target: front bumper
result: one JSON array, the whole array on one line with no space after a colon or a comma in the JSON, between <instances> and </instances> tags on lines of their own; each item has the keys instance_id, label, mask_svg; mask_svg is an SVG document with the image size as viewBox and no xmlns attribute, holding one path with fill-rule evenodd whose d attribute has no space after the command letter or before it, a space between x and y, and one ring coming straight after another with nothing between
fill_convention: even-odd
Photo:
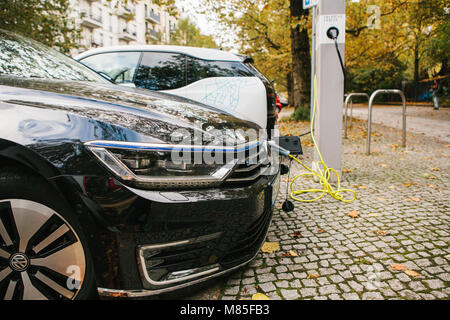
<instances>
[{"instance_id":1,"label":"front bumper","mask_svg":"<svg viewBox=\"0 0 450 320\"><path fill-rule=\"evenodd\" d=\"M100 296L125 297L139 297L155 295L188 287L232 271L248 263L255 257L264 241L272 219L273 207L279 184L279 174L271 176L263 176L250 186L231 188L190 191L166 194L155 194L151 192L140 192L134 203L142 213L137 217L141 224L133 223L116 235L120 281L118 288L99 288ZM154 201L157 196L163 196L164 201ZM143 210L147 213L142 215Z\"/></svg>"}]
</instances>

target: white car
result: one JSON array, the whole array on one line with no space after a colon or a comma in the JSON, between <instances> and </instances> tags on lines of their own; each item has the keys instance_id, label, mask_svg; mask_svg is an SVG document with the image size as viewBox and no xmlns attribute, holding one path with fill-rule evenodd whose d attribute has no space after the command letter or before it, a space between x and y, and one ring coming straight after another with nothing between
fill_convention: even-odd
<instances>
[{"instance_id":1,"label":"white car","mask_svg":"<svg viewBox=\"0 0 450 320\"><path fill-rule=\"evenodd\" d=\"M216 49L212 49L178 46L152 45L104 47L87 51L74 58L101 74L105 75L118 84L160 91L180 96L213 106L240 118L251 121L270 132L274 127L276 119L275 110L275 91L270 81L253 66L251 58Z\"/></svg>"}]
</instances>

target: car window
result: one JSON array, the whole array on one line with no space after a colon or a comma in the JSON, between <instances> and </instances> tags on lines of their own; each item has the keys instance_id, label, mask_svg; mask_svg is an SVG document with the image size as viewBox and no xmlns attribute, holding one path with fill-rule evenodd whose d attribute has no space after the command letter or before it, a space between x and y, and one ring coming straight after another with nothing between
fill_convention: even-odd
<instances>
[{"instance_id":1,"label":"car window","mask_svg":"<svg viewBox=\"0 0 450 320\"><path fill-rule=\"evenodd\" d=\"M107 80L85 66L57 51L35 41L11 32L0 30L0 75L10 75L25 78L37 78L82 81L89 81L105 83L109 83Z\"/></svg>"},{"instance_id":2,"label":"car window","mask_svg":"<svg viewBox=\"0 0 450 320\"><path fill-rule=\"evenodd\" d=\"M105 53L93 55L80 60L84 64L98 72L106 74L116 83L132 83L134 79L134 75L138 64L141 53L139 52L112 52L108 53Z\"/></svg>"},{"instance_id":3,"label":"car window","mask_svg":"<svg viewBox=\"0 0 450 320\"><path fill-rule=\"evenodd\" d=\"M135 84L138 87L154 90L165 90L176 89L185 86L186 81L185 77L186 61L186 57L180 54L157 52L144 52L141 62L136 73Z\"/></svg>"},{"instance_id":4,"label":"car window","mask_svg":"<svg viewBox=\"0 0 450 320\"><path fill-rule=\"evenodd\" d=\"M188 84L207 78L216 77L249 77L253 76L252 74L243 63L238 62L222 61L209 61L190 57L188 60L188 75L187 80Z\"/></svg>"}]
</instances>

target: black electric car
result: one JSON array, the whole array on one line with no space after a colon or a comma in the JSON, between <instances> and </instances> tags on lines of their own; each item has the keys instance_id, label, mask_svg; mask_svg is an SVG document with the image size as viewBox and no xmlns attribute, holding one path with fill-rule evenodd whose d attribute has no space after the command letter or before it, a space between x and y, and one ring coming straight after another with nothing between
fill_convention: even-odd
<instances>
[{"instance_id":1,"label":"black electric car","mask_svg":"<svg viewBox=\"0 0 450 320\"><path fill-rule=\"evenodd\" d=\"M211 107L170 95L114 85L83 65L41 44L10 32L0 31L0 299L88 299L97 294L116 297L142 297L184 288L223 274L246 264L257 254L264 240L271 221L279 174L263 136L241 134L258 128L255 124L241 120ZM186 154L195 158L225 156L226 161L187 161ZM225 145L217 142L218 133L234 141ZM183 161L174 161L173 154L181 155ZM192 143L185 143L185 138L193 136Z\"/></svg>"}]
</instances>

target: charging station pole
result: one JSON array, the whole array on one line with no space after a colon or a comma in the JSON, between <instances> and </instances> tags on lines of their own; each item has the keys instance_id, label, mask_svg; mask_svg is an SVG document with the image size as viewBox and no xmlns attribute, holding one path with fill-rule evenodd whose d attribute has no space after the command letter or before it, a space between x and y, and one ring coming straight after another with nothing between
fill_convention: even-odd
<instances>
[{"instance_id":1,"label":"charging station pole","mask_svg":"<svg viewBox=\"0 0 450 320\"><path fill-rule=\"evenodd\" d=\"M341 173L342 141L342 123L344 92L344 77L335 45L335 40L331 39L327 36L327 31L332 27L337 28L339 33L337 39L338 47L342 57L344 60L345 42L345 0L318 0L317 14L316 21L314 21L316 32L315 47L312 48L312 52L315 57L315 73L317 77L317 103L314 132L317 143L326 164ZM314 161L319 161L319 156L315 150Z\"/></svg>"}]
</instances>

